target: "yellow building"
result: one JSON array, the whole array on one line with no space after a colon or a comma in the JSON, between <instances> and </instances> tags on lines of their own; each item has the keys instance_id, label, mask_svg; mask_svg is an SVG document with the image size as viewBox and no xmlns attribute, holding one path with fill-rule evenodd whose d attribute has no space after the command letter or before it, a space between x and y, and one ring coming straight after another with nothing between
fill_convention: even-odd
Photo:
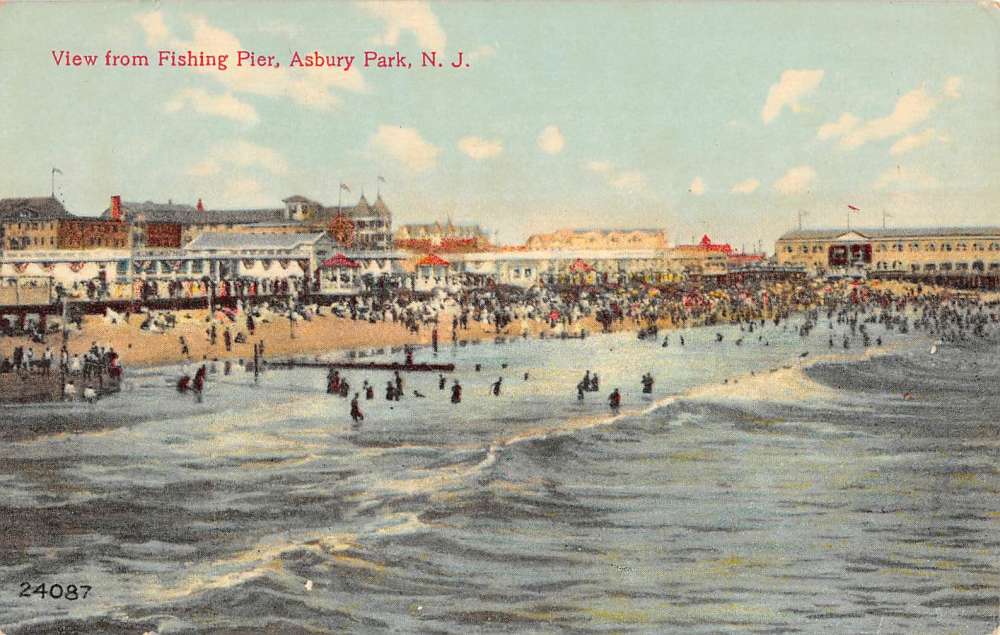
<instances>
[{"instance_id":1,"label":"yellow building","mask_svg":"<svg viewBox=\"0 0 1000 635\"><path fill-rule=\"evenodd\" d=\"M556 249L581 250L663 249L668 246L665 230L660 229L562 229L554 232L529 236L526 242L526 248L532 250L551 250Z\"/></svg>"},{"instance_id":2,"label":"yellow building","mask_svg":"<svg viewBox=\"0 0 1000 635\"><path fill-rule=\"evenodd\" d=\"M775 250L778 263L805 265L809 270L821 272L856 271L935 275L942 274L983 274L1000 275L1000 227L930 227L924 228L829 230L795 230L786 233L776 241Z\"/></svg>"}]
</instances>

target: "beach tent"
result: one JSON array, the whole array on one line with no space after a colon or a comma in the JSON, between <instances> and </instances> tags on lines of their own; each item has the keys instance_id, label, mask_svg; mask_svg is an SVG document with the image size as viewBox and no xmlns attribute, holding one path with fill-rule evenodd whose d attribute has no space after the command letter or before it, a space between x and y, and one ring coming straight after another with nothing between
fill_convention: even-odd
<instances>
[{"instance_id":1,"label":"beach tent","mask_svg":"<svg viewBox=\"0 0 1000 635\"><path fill-rule=\"evenodd\" d=\"M592 271L593 268L587 263L578 257L570 266L570 271L574 273L584 273Z\"/></svg>"}]
</instances>

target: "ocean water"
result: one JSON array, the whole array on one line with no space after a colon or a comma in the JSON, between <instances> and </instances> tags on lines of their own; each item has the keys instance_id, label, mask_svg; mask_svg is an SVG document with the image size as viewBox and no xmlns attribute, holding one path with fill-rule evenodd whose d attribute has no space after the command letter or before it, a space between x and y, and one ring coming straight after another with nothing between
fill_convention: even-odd
<instances>
[{"instance_id":1,"label":"ocean water","mask_svg":"<svg viewBox=\"0 0 1000 635\"><path fill-rule=\"evenodd\" d=\"M376 400L361 402L366 421L352 428L348 400L326 395L323 369L271 370L255 385L251 374L211 375L203 401L174 393L175 368L131 372L124 393L93 405L30 406L0 410L0 627L4 632L169 633L175 632L624 633L989 633L1000 623L1000 423L1000 351L996 344L931 349L924 335L886 333L883 347L842 349L828 347L826 321L803 339L793 325L742 333L734 326L684 331L685 347L673 332L667 349L626 333L563 341L523 340L444 348L435 360L455 362L464 402L453 406L433 374L405 376L407 397L392 404L383 400L388 373L345 372L356 390L366 378L375 385ZM88 598L74 601L18 595L21 583L89 584ZM600 374L601 390L578 403L574 386L587 368ZM616 386L624 397L620 413L610 413L605 397ZM649 371L657 378L653 397L640 395L640 377ZM502 395L491 396L491 383L503 376Z\"/></svg>"}]
</instances>

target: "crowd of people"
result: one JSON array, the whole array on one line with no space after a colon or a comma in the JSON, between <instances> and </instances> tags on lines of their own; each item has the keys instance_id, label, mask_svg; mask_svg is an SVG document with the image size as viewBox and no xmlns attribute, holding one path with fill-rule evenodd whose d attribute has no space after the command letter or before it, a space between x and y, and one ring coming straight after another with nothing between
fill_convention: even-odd
<instances>
[{"instance_id":1,"label":"crowd of people","mask_svg":"<svg viewBox=\"0 0 1000 635\"><path fill-rule=\"evenodd\" d=\"M415 327L428 324L436 332L442 322L450 323L454 342L471 323L481 323L485 332L526 337L532 321L555 333L581 329L585 319L592 318L605 332L630 327L642 338L660 342L660 327L686 328L727 323L739 328L739 335L727 340L720 331L713 340L723 346L770 345L767 328L796 333L804 340L812 336L820 324L825 321L829 346L847 349L882 346L889 334L923 330L945 342L959 344L982 340L998 341L1000 334L1000 303L984 301L979 294L951 292L917 286L893 290L856 282L831 283L819 280L807 284L763 283L664 288L636 287L533 289L528 291L481 289L419 302L351 305L348 312L354 318L394 320ZM600 378L588 369L576 386L577 399L583 401L586 394L600 391ZM652 395L655 382L652 372L647 372L638 380L642 395ZM606 399L611 410L617 411L622 405L622 393L616 386ZM461 386L455 379L451 402L461 403ZM398 399L403 394L390 383L385 398ZM503 376L493 383L492 394L500 397ZM675 333L675 345L685 346L684 333ZM662 334L662 347L670 346L671 333ZM352 417L359 422L357 403L352 401ZM437 385L443 391L447 382L442 374Z\"/></svg>"}]
</instances>

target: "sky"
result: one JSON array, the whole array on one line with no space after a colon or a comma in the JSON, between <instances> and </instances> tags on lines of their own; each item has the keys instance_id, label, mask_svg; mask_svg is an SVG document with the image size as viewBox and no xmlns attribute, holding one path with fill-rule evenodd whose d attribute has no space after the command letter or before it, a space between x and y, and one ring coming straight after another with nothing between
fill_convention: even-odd
<instances>
[{"instance_id":1,"label":"sky","mask_svg":"<svg viewBox=\"0 0 1000 635\"><path fill-rule=\"evenodd\" d=\"M882 226L899 226L1000 224L1000 5L993 3L736 2L350 3L304 2L0 2L0 145L4 154L0 197L48 195L52 167L56 167L56 193L75 214L97 215L115 193L127 200L204 202L209 209L281 206L281 199L296 193L331 204L381 192L397 224L445 219L483 225L506 244L561 227L662 228L675 244L708 235L750 249L760 241L770 251L775 238L801 221L805 227ZM229 69L157 67L158 50L229 53ZM351 68L290 68L295 52L359 56ZM362 68L365 50L406 56L413 68ZM275 56L279 68L235 68L236 50ZM106 51L150 56L151 67L105 67ZM461 51L468 67L421 68L422 50L434 50L448 63ZM57 65L52 53L98 55L94 67Z\"/></svg>"}]
</instances>

